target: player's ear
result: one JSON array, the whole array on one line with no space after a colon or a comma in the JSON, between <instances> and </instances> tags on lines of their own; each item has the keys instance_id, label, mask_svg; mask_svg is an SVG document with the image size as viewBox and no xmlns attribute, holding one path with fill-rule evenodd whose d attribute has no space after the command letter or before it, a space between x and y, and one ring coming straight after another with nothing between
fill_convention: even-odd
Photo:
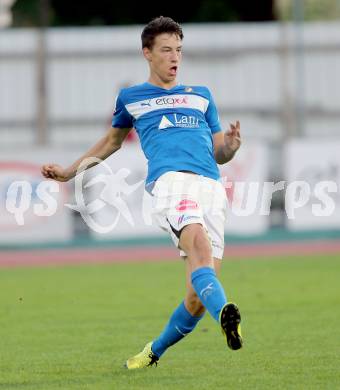
<instances>
[{"instance_id":1,"label":"player's ear","mask_svg":"<svg viewBox=\"0 0 340 390\"><path fill-rule=\"evenodd\" d=\"M143 53L143 54L145 58L148 62L151 62L151 52L149 48L145 47L142 49Z\"/></svg>"}]
</instances>

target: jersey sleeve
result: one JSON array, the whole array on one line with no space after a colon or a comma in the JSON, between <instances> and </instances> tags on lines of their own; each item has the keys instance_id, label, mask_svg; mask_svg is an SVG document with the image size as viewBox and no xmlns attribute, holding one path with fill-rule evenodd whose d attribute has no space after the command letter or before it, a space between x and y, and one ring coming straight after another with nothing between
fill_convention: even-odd
<instances>
[{"instance_id":1,"label":"jersey sleeve","mask_svg":"<svg viewBox=\"0 0 340 390\"><path fill-rule=\"evenodd\" d=\"M209 90L208 89L209 102L208 107L205 113L205 117L208 124L213 134L218 132L222 130L219 119L219 117L215 103L213 98Z\"/></svg>"},{"instance_id":2,"label":"jersey sleeve","mask_svg":"<svg viewBox=\"0 0 340 390\"><path fill-rule=\"evenodd\" d=\"M121 92L117 97L114 111L112 119L112 127L121 128L132 128L133 126L133 119L131 115L128 112L123 102L123 100L121 94Z\"/></svg>"}]
</instances>

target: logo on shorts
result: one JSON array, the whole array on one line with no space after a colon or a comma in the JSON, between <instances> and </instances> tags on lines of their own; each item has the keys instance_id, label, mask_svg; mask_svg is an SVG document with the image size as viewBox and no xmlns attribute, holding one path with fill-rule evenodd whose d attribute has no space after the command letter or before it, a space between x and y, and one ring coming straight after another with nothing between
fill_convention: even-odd
<instances>
[{"instance_id":1,"label":"logo on shorts","mask_svg":"<svg viewBox=\"0 0 340 390\"><path fill-rule=\"evenodd\" d=\"M192 210L196 210L198 209L198 205L195 201L187 199L184 199L179 202L180 203L176 206L176 210L179 211Z\"/></svg>"},{"instance_id":2,"label":"logo on shorts","mask_svg":"<svg viewBox=\"0 0 340 390\"><path fill-rule=\"evenodd\" d=\"M190 219L198 219L199 217L200 216L186 215L181 215L178 219L178 225L179 225L186 221Z\"/></svg>"}]
</instances>

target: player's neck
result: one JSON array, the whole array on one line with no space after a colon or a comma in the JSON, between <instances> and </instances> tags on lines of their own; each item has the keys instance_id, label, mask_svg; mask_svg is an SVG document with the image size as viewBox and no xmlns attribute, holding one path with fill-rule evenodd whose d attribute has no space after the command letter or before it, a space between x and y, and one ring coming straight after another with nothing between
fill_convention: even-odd
<instances>
[{"instance_id":1,"label":"player's neck","mask_svg":"<svg viewBox=\"0 0 340 390\"><path fill-rule=\"evenodd\" d=\"M149 83L162 88L165 89L170 89L178 85L178 83L176 80L168 81L170 82L165 82L158 77L156 77L152 75L149 76L148 83Z\"/></svg>"}]
</instances>

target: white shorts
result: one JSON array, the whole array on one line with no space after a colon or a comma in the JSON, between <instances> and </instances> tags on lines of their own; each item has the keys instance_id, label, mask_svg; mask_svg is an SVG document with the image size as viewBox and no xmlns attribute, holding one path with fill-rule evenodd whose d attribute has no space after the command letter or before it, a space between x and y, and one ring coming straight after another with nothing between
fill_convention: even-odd
<instances>
[{"instance_id":1,"label":"white shorts","mask_svg":"<svg viewBox=\"0 0 340 390\"><path fill-rule=\"evenodd\" d=\"M178 248L181 229L187 225L197 223L201 224L206 230L212 246L212 254L214 258L222 259L224 250L224 227L226 216L226 209L227 203L225 190L220 182L200 175L182 172L173 172L172 171L164 174L157 180L151 192L153 199L153 205L152 210L153 216L162 229L169 232L174 243ZM180 249L180 256L186 256L184 251Z\"/></svg>"}]
</instances>

